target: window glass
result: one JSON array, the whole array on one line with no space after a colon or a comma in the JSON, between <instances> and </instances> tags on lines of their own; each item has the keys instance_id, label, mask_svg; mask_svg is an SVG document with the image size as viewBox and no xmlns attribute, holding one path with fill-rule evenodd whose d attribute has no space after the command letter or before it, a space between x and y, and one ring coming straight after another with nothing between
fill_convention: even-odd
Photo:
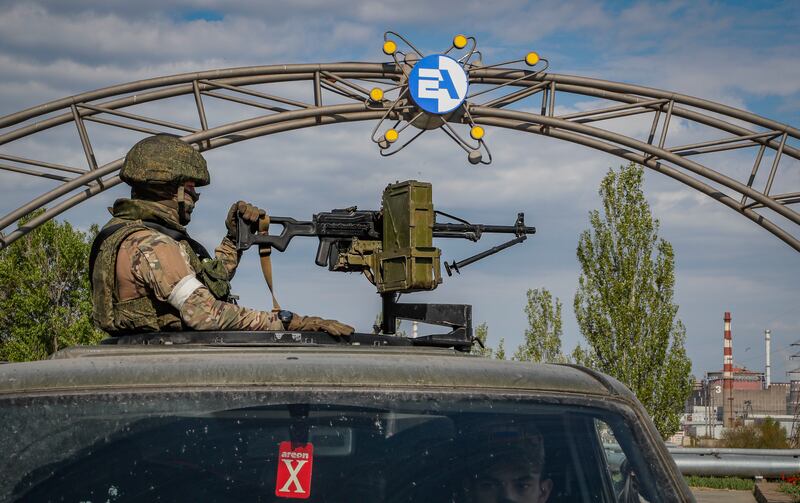
<instances>
[{"instance_id":1,"label":"window glass","mask_svg":"<svg viewBox=\"0 0 800 503\"><path fill-rule=\"evenodd\" d=\"M0 500L61 501L284 501L291 499L331 502L369 501L374 502L621 501L640 501L619 498L625 487L627 470L644 476L636 478L641 494L658 494L641 456L625 456L636 445L622 417L605 408L558 404L487 394L314 391L259 392L218 390L212 392L122 393L45 396L0 400L5 427L0 436L0 448L5 455L0 472Z\"/></svg>"},{"instance_id":2,"label":"window glass","mask_svg":"<svg viewBox=\"0 0 800 503\"><path fill-rule=\"evenodd\" d=\"M613 429L602 420L595 419L595 424L601 442L602 442L606 466L612 483L614 494L614 500L622 503L645 502L650 501L640 494L639 480L634 469L634 465L627 459L625 452L616 439Z\"/></svg>"}]
</instances>

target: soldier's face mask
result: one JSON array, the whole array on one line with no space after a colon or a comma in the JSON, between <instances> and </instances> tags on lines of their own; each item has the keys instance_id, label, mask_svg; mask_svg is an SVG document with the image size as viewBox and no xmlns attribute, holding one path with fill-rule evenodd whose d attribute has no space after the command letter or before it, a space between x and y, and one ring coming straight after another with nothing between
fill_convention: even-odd
<instances>
[{"instance_id":1,"label":"soldier's face mask","mask_svg":"<svg viewBox=\"0 0 800 503\"><path fill-rule=\"evenodd\" d=\"M177 211L178 221L181 225L185 225L189 223L194 206L200 195L196 190L194 182L187 182L178 186L166 184L151 184L147 185L143 184L137 185L132 188L131 196L136 199L150 200L164 205Z\"/></svg>"},{"instance_id":2,"label":"soldier's face mask","mask_svg":"<svg viewBox=\"0 0 800 503\"><path fill-rule=\"evenodd\" d=\"M196 203L199 199L200 195L197 191L193 182L186 182L186 183L178 187L176 198L178 203L178 209L179 223L182 225L186 225L190 222L192 213Z\"/></svg>"}]
</instances>

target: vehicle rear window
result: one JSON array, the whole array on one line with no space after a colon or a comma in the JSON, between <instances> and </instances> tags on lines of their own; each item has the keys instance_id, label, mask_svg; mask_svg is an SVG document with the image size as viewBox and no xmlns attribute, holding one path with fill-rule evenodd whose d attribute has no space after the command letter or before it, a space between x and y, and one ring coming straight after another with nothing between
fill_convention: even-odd
<instances>
[{"instance_id":1,"label":"vehicle rear window","mask_svg":"<svg viewBox=\"0 0 800 503\"><path fill-rule=\"evenodd\" d=\"M0 471L0 500L108 502L127 501L264 501L369 502L620 501L662 501L653 475L639 450L631 428L622 415L605 407L557 403L516 396L485 394L270 390L266 392L220 389L211 391L77 394L20 397L0 400L4 426L0 439L4 465Z\"/></svg>"}]
</instances>

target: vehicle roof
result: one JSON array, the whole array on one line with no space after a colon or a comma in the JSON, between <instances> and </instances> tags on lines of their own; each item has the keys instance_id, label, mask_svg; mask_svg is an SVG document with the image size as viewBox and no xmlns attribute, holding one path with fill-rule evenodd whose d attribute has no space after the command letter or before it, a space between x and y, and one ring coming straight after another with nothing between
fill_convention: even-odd
<instances>
[{"instance_id":1,"label":"vehicle roof","mask_svg":"<svg viewBox=\"0 0 800 503\"><path fill-rule=\"evenodd\" d=\"M146 388L216 386L304 386L323 385L357 387L396 387L464 389L530 390L610 396L617 395L635 400L630 392L614 379L583 367L498 360L470 355L447 349L429 348L342 346L308 347L226 347L183 345L163 346L95 346L75 347L60 351L50 360L0 365L0 394L70 390L96 390L100 388Z\"/></svg>"}]
</instances>

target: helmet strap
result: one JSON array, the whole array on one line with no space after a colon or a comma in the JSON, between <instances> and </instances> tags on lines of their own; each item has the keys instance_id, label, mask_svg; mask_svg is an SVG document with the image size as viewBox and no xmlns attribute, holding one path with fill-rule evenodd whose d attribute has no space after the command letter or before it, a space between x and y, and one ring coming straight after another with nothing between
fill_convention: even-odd
<instances>
[{"instance_id":1,"label":"helmet strap","mask_svg":"<svg viewBox=\"0 0 800 503\"><path fill-rule=\"evenodd\" d=\"M182 184L178 186L176 199L177 199L179 222L182 225L187 225L191 219L191 214L194 208L194 200L190 197L186 195L184 186Z\"/></svg>"}]
</instances>

